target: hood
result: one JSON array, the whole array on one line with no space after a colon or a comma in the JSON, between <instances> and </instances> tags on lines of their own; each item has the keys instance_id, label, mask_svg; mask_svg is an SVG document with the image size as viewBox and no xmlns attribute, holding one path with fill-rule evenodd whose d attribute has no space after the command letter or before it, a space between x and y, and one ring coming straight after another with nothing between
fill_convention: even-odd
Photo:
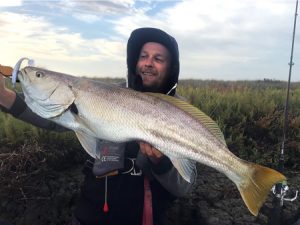
<instances>
[{"instance_id":1,"label":"hood","mask_svg":"<svg viewBox=\"0 0 300 225\"><path fill-rule=\"evenodd\" d=\"M163 89L165 94L169 92L178 82L179 71L180 67L178 45L175 39L171 36L165 32L159 29L155 28L140 28L133 31L130 36L128 40L127 47L127 66L128 70L127 85L128 87L138 91L143 91L143 87L141 78L135 74L136 66L140 51L144 44L148 42L154 42L159 43L163 45L168 49L172 56L171 67L169 79L166 83ZM175 87L169 94L171 95L175 95L176 89Z\"/></svg>"}]
</instances>

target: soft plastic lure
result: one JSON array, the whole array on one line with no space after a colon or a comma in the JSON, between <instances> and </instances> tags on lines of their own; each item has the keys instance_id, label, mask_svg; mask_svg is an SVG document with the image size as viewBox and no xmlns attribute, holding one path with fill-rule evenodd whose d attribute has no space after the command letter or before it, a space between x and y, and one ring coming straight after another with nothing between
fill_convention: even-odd
<instances>
[{"instance_id":1,"label":"soft plastic lure","mask_svg":"<svg viewBox=\"0 0 300 225\"><path fill-rule=\"evenodd\" d=\"M28 66L34 66L34 61L33 59L29 59L29 58L24 57L20 59L19 59L15 66L14 66L12 74L12 84L14 89L16 84L16 83L19 70L20 70L21 65L24 60L27 60L28 62Z\"/></svg>"}]
</instances>

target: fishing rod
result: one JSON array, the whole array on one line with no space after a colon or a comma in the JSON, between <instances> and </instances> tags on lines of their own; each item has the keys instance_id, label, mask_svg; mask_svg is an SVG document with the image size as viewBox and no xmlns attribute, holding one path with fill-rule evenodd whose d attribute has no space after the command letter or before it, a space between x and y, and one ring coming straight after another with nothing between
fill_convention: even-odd
<instances>
[{"instance_id":1,"label":"fishing rod","mask_svg":"<svg viewBox=\"0 0 300 225\"><path fill-rule=\"evenodd\" d=\"M286 134L288 126L288 119L289 99L290 85L292 70L292 66L294 65L293 58L294 49L294 45L296 26L298 6L298 0L296 2L296 6L294 19L294 23L292 41L291 53L290 57L289 68L289 74L288 78L286 98L284 112L283 136L278 164L278 170L282 173L284 169L284 154L286 138L287 134ZM295 196L291 198L289 198L285 197L289 188L286 182L282 182L284 183L279 183L274 186L273 189L274 196L273 203L273 209L271 215L271 217L268 224L271 225L279 225L280 223L281 210L283 205L284 201L292 201L296 200L298 193L298 191L296 191Z\"/></svg>"}]
</instances>

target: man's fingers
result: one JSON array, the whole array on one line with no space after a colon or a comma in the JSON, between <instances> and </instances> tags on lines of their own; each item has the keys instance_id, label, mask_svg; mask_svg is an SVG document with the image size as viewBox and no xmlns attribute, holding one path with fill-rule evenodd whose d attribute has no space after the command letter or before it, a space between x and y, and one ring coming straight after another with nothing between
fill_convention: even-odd
<instances>
[{"instance_id":1,"label":"man's fingers","mask_svg":"<svg viewBox=\"0 0 300 225\"><path fill-rule=\"evenodd\" d=\"M153 156L152 147L148 144L144 142L140 142L140 148L141 152L149 156Z\"/></svg>"},{"instance_id":2,"label":"man's fingers","mask_svg":"<svg viewBox=\"0 0 300 225\"><path fill-rule=\"evenodd\" d=\"M144 154L148 155L147 156L159 158L163 156L163 155L159 150L155 148L151 145L147 143L143 142L139 142L141 152Z\"/></svg>"},{"instance_id":3,"label":"man's fingers","mask_svg":"<svg viewBox=\"0 0 300 225\"><path fill-rule=\"evenodd\" d=\"M154 148L153 147L153 151L152 152L155 157L158 158L162 157L163 154L158 150Z\"/></svg>"},{"instance_id":4,"label":"man's fingers","mask_svg":"<svg viewBox=\"0 0 300 225\"><path fill-rule=\"evenodd\" d=\"M11 76L13 71L13 68L8 66L4 66L0 64L0 74L6 76Z\"/></svg>"}]
</instances>

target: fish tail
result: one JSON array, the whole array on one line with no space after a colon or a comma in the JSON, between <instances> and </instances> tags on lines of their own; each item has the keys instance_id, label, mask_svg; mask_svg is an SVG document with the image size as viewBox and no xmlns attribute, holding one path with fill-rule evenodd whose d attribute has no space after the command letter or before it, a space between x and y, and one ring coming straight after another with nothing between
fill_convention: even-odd
<instances>
[{"instance_id":1,"label":"fish tail","mask_svg":"<svg viewBox=\"0 0 300 225\"><path fill-rule=\"evenodd\" d=\"M271 189L275 184L286 180L286 177L280 173L274 170L267 167L262 166L255 164L250 164L251 169L253 172L248 175L246 181L241 183L237 185L241 195L245 203L249 210L253 215L257 216L259 211L261 207L264 203Z\"/></svg>"}]
</instances>

